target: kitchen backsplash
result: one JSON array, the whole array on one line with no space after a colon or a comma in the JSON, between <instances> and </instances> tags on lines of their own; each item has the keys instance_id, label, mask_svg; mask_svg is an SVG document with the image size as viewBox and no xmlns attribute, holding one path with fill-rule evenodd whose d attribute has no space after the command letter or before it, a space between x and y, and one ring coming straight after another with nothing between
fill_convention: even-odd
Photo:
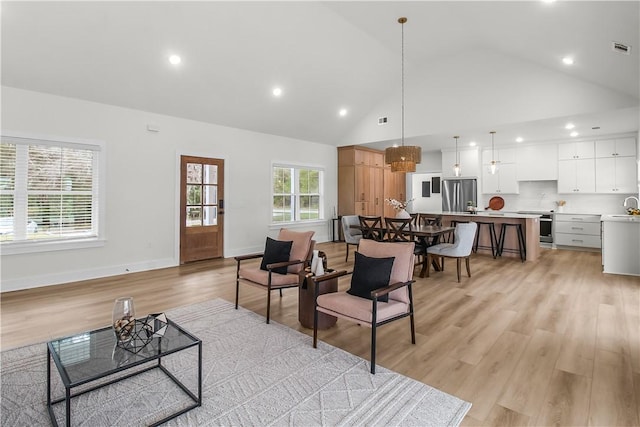
<instances>
[{"instance_id":1,"label":"kitchen backsplash","mask_svg":"<svg viewBox=\"0 0 640 427\"><path fill-rule=\"evenodd\" d=\"M630 195L600 194L557 194L557 181L520 181L519 186L520 194L499 194L505 201L503 211L542 210L558 210L557 201L562 200L566 201L563 212L570 213L583 213L608 214L625 213L623 206L624 199ZM479 208L485 209L492 194L481 194L479 198Z\"/></svg>"}]
</instances>

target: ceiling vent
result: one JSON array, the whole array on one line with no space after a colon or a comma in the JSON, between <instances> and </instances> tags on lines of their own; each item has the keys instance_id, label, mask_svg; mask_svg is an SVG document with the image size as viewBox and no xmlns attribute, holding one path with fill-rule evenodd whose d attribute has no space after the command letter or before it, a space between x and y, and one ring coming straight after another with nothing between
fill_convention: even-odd
<instances>
[{"instance_id":1,"label":"ceiling vent","mask_svg":"<svg viewBox=\"0 0 640 427\"><path fill-rule=\"evenodd\" d=\"M631 46L623 44L623 43L612 41L612 50L626 55L630 55L631 50Z\"/></svg>"},{"instance_id":2,"label":"ceiling vent","mask_svg":"<svg viewBox=\"0 0 640 427\"><path fill-rule=\"evenodd\" d=\"M386 117L379 117L378 120L378 125L386 125L388 121L388 118Z\"/></svg>"}]
</instances>

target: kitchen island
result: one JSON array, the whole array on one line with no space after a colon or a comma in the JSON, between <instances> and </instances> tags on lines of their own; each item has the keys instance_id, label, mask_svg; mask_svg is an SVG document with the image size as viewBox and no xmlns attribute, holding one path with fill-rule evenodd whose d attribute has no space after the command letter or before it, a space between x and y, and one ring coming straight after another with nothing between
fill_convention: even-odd
<instances>
[{"instance_id":1,"label":"kitchen island","mask_svg":"<svg viewBox=\"0 0 640 427\"><path fill-rule=\"evenodd\" d=\"M531 214L521 214L509 212L493 211L480 211L474 214L466 212L438 212L424 213L424 215L441 215L442 219L442 225L447 226L451 225L451 221L467 222L472 221L493 222L495 229L497 238L499 238L502 224L521 224L524 236L526 252L526 261L537 261L540 253L540 219L541 215ZM515 228L507 230L504 245L503 257L512 257L519 258L518 240ZM480 232L478 244L478 253L483 253L491 255L491 245L488 227L482 226Z\"/></svg>"},{"instance_id":2,"label":"kitchen island","mask_svg":"<svg viewBox=\"0 0 640 427\"><path fill-rule=\"evenodd\" d=\"M602 261L604 273L640 276L640 215L602 215L601 219L602 223Z\"/></svg>"}]
</instances>

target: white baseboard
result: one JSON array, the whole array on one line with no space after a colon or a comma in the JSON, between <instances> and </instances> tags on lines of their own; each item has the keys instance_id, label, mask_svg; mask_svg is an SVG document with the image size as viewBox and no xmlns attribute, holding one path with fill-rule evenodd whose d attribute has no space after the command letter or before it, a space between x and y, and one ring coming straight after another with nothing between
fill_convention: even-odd
<instances>
[{"instance_id":1,"label":"white baseboard","mask_svg":"<svg viewBox=\"0 0 640 427\"><path fill-rule=\"evenodd\" d=\"M88 270L77 271L26 277L25 278L2 280L0 292L7 292L63 284L73 282L126 274L136 272L152 270L176 266L178 265L178 261L172 258L167 259L153 260L131 264L112 266Z\"/></svg>"}]
</instances>

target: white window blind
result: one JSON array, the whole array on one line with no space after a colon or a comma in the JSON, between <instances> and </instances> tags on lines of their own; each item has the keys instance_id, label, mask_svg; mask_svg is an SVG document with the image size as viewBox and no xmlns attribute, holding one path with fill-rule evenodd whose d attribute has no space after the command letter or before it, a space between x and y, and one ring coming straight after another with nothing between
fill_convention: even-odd
<instances>
[{"instance_id":1,"label":"white window blind","mask_svg":"<svg viewBox=\"0 0 640 427\"><path fill-rule=\"evenodd\" d=\"M0 242L4 244L21 241L48 241L98 237L98 157L100 153L100 145L3 136L0 145Z\"/></svg>"}]
</instances>

